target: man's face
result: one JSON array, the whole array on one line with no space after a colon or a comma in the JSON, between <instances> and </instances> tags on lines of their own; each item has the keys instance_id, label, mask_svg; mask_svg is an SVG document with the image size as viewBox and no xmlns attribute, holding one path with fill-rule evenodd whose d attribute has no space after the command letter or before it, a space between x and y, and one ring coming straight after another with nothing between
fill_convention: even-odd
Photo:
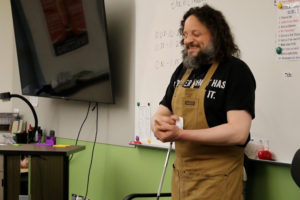
<instances>
[{"instance_id":1,"label":"man's face","mask_svg":"<svg viewBox=\"0 0 300 200\"><path fill-rule=\"evenodd\" d=\"M191 57L195 57L196 56L202 51L208 48L212 48L211 35L210 31L207 29L205 25L200 22L196 16L192 15L186 19L184 26L183 33L184 40L183 41L185 48L187 52L187 56Z\"/></svg>"}]
</instances>

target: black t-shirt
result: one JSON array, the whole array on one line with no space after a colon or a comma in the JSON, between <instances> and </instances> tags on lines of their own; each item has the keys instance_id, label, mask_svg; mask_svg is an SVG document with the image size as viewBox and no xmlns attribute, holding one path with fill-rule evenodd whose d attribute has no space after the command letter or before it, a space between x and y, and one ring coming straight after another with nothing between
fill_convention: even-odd
<instances>
[{"instance_id":1,"label":"black t-shirt","mask_svg":"<svg viewBox=\"0 0 300 200\"><path fill-rule=\"evenodd\" d=\"M249 112L254 119L255 115L254 105L255 97L255 90L256 86L255 79L252 73L246 63L239 59L234 57L230 57L219 64L217 69L206 88L206 97L204 103L206 116L209 127L213 127L227 122L226 112L230 110L245 110ZM180 82L182 77L187 69L180 64L172 76L164 97L160 103L161 104L167 107L172 111L171 103L174 91ZM184 87L188 88L190 87L199 88L202 81L208 70L211 65L204 65L192 71L188 79L184 84Z\"/></svg>"}]
</instances>

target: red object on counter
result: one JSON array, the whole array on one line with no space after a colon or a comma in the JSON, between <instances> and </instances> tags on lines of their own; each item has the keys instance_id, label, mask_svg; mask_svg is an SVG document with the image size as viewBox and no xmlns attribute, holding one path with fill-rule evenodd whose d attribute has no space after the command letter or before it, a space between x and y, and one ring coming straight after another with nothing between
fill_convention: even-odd
<instances>
[{"instance_id":1,"label":"red object on counter","mask_svg":"<svg viewBox=\"0 0 300 200\"><path fill-rule=\"evenodd\" d=\"M134 141L134 144L143 144L139 141Z\"/></svg>"},{"instance_id":2,"label":"red object on counter","mask_svg":"<svg viewBox=\"0 0 300 200\"><path fill-rule=\"evenodd\" d=\"M271 152L266 150L261 150L263 151L259 151L258 154L258 158L260 159L267 160L271 160L272 157Z\"/></svg>"}]
</instances>

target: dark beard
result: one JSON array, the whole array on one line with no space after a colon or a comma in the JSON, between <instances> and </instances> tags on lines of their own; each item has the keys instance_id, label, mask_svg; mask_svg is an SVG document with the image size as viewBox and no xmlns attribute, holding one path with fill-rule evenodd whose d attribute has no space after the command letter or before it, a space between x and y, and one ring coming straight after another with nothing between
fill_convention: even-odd
<instances>
[{"instance_id":1,"label":"dark beard","mask_svg":"<svg viewBox=\"0 0 300 200\"><path fill-rule=\"evenodd\" d=\"M209 47L207 47L207 48L200 51L199 52L196 56L189 56L186 47L182 50L183 64L185 68L191 68L196 69L200 67L202 65L210 64L215 56L215 51L212 45Z\"/></svg>"}]
</instances>

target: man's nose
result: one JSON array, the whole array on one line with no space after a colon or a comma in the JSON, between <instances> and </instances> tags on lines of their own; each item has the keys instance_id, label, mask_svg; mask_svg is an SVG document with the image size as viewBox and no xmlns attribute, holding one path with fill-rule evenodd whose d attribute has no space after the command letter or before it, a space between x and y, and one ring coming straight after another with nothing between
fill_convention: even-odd
<instances>
[{"instance_id":1,"label":"man's nose","mask_svg":"<svg viewBox=\"0 0 300 200\"><path fill-rule=\"evenodd\" d=\"M193 42L193 37L189 34L190 35L186 35L184 39L184 44L188 44Z\"/></svg>"}]
</instances>

